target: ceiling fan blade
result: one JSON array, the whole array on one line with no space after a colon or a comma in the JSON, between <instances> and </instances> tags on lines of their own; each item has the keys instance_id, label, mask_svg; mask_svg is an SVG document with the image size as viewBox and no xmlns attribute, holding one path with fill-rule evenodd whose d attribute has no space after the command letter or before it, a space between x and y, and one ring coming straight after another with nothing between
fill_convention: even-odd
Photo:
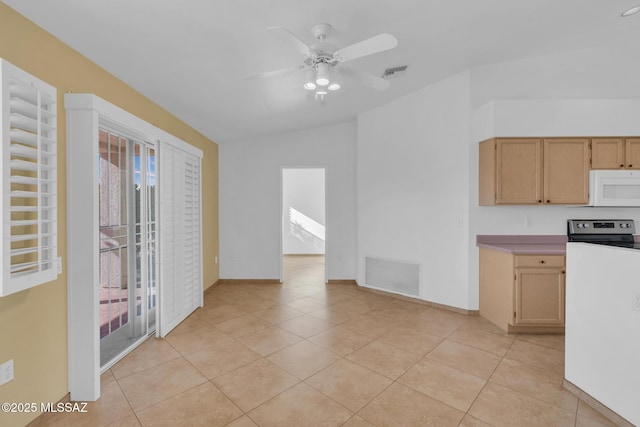
<instances>
[{"instance_id":1,"label":"ceiling fan blade","mask_svg":"<svg viewBox=\"0 0 640 427\"><path fill-rule=\"evenodd\" d=\"M265 72L257 73L244 76L243 79L248 80L255 80L274 77L291 73L299 70L302 68L299 66L289 67Z\"/></svg>"},{"instance_id":2,"label":"ceiling fan blade","mask_svg":"<svg viewBox=\"0 0 640 427\"><path fill-rule=\"evenodd\" d=\"M282 31L287 34L294 46L297 51L307 57L315 56L315 52L305 43L301 40L295 35L287 29L280 27L268 27L267 30L278 30Z\"/></svg>"},{"instance_id":3,"label":"ceiling fan blade","mask_svg":"<svg viewBox=\"0 0 640 427\"><path fill-rule=\"evenodd\" d=\"M391 49L396 47L398 43L397 39L393 36L387 33L384 33L356 43L341 49L340 49L334 53L334 58L339 62L343 62L355 59L380 52Z\"/></svg>"},{"instance_id":4,"label":"ceiling fan blade","mask_svg":"<svg viewBox=\"0 0 640 427\"><path fill-rule=\"evenodd\" d=\"M341 68L337 71L345 76L350 77L359 81L366 86L379 91L385 90L389 88L391 84L389 80L383 79L370 74L357 71L352 69L346 68Z\"/></svg>"}]
</instances>

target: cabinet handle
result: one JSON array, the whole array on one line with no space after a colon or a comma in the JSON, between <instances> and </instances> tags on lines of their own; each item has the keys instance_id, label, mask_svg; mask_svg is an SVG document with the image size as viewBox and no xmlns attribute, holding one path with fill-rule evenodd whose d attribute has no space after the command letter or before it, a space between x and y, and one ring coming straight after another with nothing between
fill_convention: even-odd
<instances>
[{"instance_id":1,"label":"cabinet handle","mask_svg":"<svg viewBox=\"0 0 640 427\"><path fill-rule=\"evenodd\" d=\"M546 203L550 203L550 200L546 200Z\"/></svg>"},{"instance_id":2,"label":"cabinet handle","mask_svg":"<svg viewBox=\"0 0 640 427\"><path fill-rule=\"evenodd\" d=\"M538 203L542 203L542 200L538 200Z\"/></svg>"},{"instance_id":3,"label":"cabinet handle","mask_svg":"<svg viewBox=\"0 0 640 427\"><path fill-rule=\"evenodd\" d=\"M620 167L623 168L624 168L624 164L621 164Z\"/></svg>"},{"instance_id":4,"label":"cabinet handle","mask_svg":"<svg viewBox=\"0 0 640 427\"><path fill-rule=\"evenodd\" d=\"M633 167L633 165L631 164L629 164L628 167Z\"/></svg>"},{"instance_id":5,"label":"cabinet handle","mask_svg":"<svg viewBox=\"0 0 640 427\"><path fill-rule=\"evenodd\" d=\"M541 260L540 263L543 264L546 262L543 260Z\"/></svg>"}]
</instances>

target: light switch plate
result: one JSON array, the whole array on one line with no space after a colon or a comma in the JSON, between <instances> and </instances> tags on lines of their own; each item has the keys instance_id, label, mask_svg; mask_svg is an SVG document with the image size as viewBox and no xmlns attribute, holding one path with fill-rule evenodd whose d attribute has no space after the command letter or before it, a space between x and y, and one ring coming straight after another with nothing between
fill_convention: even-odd
<instances>
[{"instance_id":1,"label":"light switch plate","mask_svg":"<svg viewBox=\"0 0 640 427\"><path fill-rule=\"evenodd\" d=\"M10 360L0 365L0 385L4 384L14 379L14 372L13 359Z\"/></svg>"}]
</instances>

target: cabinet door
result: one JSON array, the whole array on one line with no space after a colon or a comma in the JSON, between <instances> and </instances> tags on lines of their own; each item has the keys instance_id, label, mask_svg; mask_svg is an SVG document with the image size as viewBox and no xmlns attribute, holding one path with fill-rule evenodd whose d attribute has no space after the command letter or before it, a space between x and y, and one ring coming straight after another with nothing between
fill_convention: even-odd
<instances>
[{"instance_id":1,"label":"cabinet door","mask_svg":"<svg viewBox=\"0 0 640 427\"><path fill-rule=\"evenodd\" d=\"M516 268L515 299L515 325L564 326L565 294L565 276L563 268Z\"/></svg>"},{"instance_id":2,"label":"cabinet door","mask_svg":"<svg viewBox=\"0 0 640 427\"><path fill-rule=\"evenodd\" d=\"M497 139L496 144L496 204L533 204L542 202L542 178L541 174L542 156L542 145L539 139L524 138L520 139Z\"/></svg>"},{"instance_id":3,"label":"cabinet door","mask_svg":"<svg viewBox=\"0 0 640 427\"><path fill-rule=\"evenodd\" d=\"M593 138L591 144L591 169L620 169L625 167L625 141L621 138Z\"/></svg>"},{"instance_id":4,"label":"cabinet door","mask_svg":"<svg viewBox=\"0 0 640 427\"><path fill-rule=\"evenodd\" d=\"M629 169L640 169L640 138L630 138L626 140L626 148L625 152L626 168Z\"/></svg>"},{"instance_id":5,"label":"cabinet door","mask_svg":"<svg viewBox=\"0 0 640 427\"><path fill-rule=\"evenodd\" d=\"M589 143L587 138L561 138L557 139L544 139L544 203L551 204L586 204L588 200Z\"/></svg>"}]
</instances>

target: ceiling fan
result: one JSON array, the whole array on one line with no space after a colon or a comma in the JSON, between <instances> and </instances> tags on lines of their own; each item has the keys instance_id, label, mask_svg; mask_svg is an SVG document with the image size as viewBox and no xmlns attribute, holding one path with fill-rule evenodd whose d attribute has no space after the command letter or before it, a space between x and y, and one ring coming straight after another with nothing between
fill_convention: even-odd
<instances>
[{"instance_id":1,"label":"ceiling fan","mask_svg":"<svg viewBox=\"0 0 640 427\"><path fill-rule=\"evenodd\" d=\"M318 42L310 46L304 42L287 29L279 27L269 27L268 30L279 31L285 34L291 42L296 50L303 55L303 65L295 66L245 76L246 81L273 77L295 72L305 72L304 88L310 91L315 91L315 97L321 101L328 92L340 89L340 81L342 76L350 77L360 81L364 85L377 90L386 90L390 85L389 81L370 74L340 66L345 62L391 49L397 46L398 42L395 37L387 33L383 33L340 49L330 43L326 42L326 38L332 29L331 25L324 23L313 26L311 31Z\"/></svg>"}]
</instances>

